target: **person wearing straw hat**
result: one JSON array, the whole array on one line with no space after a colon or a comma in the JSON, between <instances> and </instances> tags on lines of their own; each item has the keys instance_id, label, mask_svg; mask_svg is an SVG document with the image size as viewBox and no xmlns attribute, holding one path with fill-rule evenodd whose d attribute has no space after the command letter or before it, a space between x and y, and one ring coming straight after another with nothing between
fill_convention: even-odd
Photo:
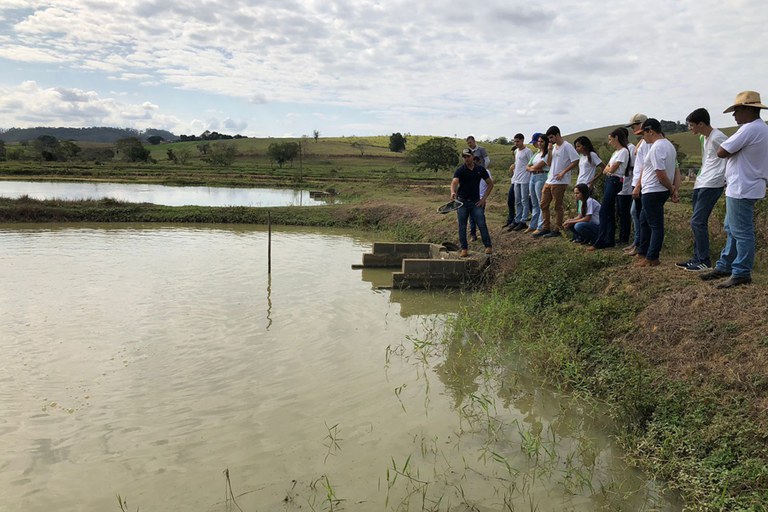
<instances>
[{"instance_id":1,"label":"person wearing straw hat","mask_svg":"<svg viewBox=\"0 0 768 512\"><path fill-rule=\"evenodd\" d=\"M725 176L726 180L726 213L724 228L727 235L726 244L713 270L700 276L702 280L708 281L728 277L726 281L719 284L717 288L727 288L750 283L755 254L754 208L756 201L765 197L768 180L768 127L760 116L760 109L768 109L761 101L760 94L754 91L743 91L737 95L733 105L724 110L724 113L732 113L739 127L736 133L723 142L717 152L717 156L726 160Z\"/></svg>"},{"instance_id":2,"label":"person wearing straw hat","mask_svg":"<svg viewBox=\"0 0 768 512\"><path fill-rule=\"evenodd\" d=\"M482 166L475 163L474 156L471 149L463 149L462 156L464 163L456 169L451 184L451 200L457 199L464 204L457 211L460 246L461 250L460 257L468 257L467 222L470 216L474 219L480 232L486 254L492 254L491 240L485 218L484 208L487 198L493 189L493 182L487 170ZM480 195L480 181L485 181L487 187L484 194Z\"/></svg>"}]
</instances>

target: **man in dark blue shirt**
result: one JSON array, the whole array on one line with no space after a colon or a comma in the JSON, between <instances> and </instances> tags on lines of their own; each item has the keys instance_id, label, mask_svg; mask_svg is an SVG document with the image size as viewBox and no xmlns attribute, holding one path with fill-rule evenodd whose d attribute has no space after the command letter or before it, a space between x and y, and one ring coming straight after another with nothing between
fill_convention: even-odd
<instances>
[{"instance_id":1,"label":"man in dark blue shirt","mask_svg":"<svg viewBox=\"0 0 768 512\"><path fill-rule=\"evenodd\" d=\"M473 154L470 149L466 149L461 153L464 163L456 169L451 184L451 199L457 199L463 203L462 207L457 210L461 251L460 257L468 257L468 245L466 227L470 216L474 219L480 232L486 254L492 254L492 245L485 218L484 209L487 199L493 188L493 182L486 169L474 161ZM487 186L484 196L480 196L480 181L485 181Z\"/></svg>"}]
</instances>

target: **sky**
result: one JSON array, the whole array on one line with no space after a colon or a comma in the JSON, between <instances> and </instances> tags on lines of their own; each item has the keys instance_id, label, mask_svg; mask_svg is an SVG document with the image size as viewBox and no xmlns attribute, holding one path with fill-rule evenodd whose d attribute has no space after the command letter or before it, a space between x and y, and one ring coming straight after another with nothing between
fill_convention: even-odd
<instances>
[{"instance_id":1,"label":"sky","mask_svg":"<svg viewBox=\"0 0 768 512\"><path fill-rule=\"evenodd\" d=\"M757 90L768 102L768 8L761 0L648 0L637 2L585 0L541 2L478 0L474 2L375 0L127 0L1 0L0 5L0 128L44 126L158 128L189 135L207 130L258 137L330 136L369 136L395 133L464 137L470 134L481 140L545 130L554 124L566 133L627 122L636 111L660 119L683 121L694 108L708 108L715 126L735 126L732 116L721 114L741 90Z\"/></svg>"}]
</instances>

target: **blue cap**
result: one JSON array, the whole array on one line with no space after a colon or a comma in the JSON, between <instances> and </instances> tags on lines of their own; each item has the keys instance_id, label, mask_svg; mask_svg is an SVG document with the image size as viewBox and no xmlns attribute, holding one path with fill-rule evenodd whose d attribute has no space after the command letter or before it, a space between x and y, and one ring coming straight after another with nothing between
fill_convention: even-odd
<instances>
[{"instance_id":1,"label":"blue cap","mask_svg":"<svg viewBox=\"0 0 768 512\"><path fill-rule=\"evenodd\" d=\"M538 139L544 134L537 132L535 132L532 136L532 140L528 143L530 144L534 144L538 142Z\"/></svg>"}]
</instances>

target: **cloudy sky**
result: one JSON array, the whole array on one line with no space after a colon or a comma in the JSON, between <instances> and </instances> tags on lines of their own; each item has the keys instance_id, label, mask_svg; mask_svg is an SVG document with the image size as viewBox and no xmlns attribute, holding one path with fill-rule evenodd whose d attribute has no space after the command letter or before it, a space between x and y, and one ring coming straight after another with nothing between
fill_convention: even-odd
<instances>
[{"instance_id":1,"label":"cloudy sky","mask_svg":"<svg viewBox=\"0 0 768 512\"><path fill-rule=\"evenodd\" d=\"M709 108L716 126L733 126L732 117L720 114L742 89L758 90L768 101L768 9L762 0L643 0L636 2L585 0L542 2L497 1L303 0L1 0L0 11L0 128L42 126L109 126L168 129L178 134L198 134L206 129L256 136L298 136L318 130L324 136L403 133L490 138L532 132L557 123L564 133L624 122L636 111L667 120L681 120L696 107Z\"/></svg>"}]
</instances>

